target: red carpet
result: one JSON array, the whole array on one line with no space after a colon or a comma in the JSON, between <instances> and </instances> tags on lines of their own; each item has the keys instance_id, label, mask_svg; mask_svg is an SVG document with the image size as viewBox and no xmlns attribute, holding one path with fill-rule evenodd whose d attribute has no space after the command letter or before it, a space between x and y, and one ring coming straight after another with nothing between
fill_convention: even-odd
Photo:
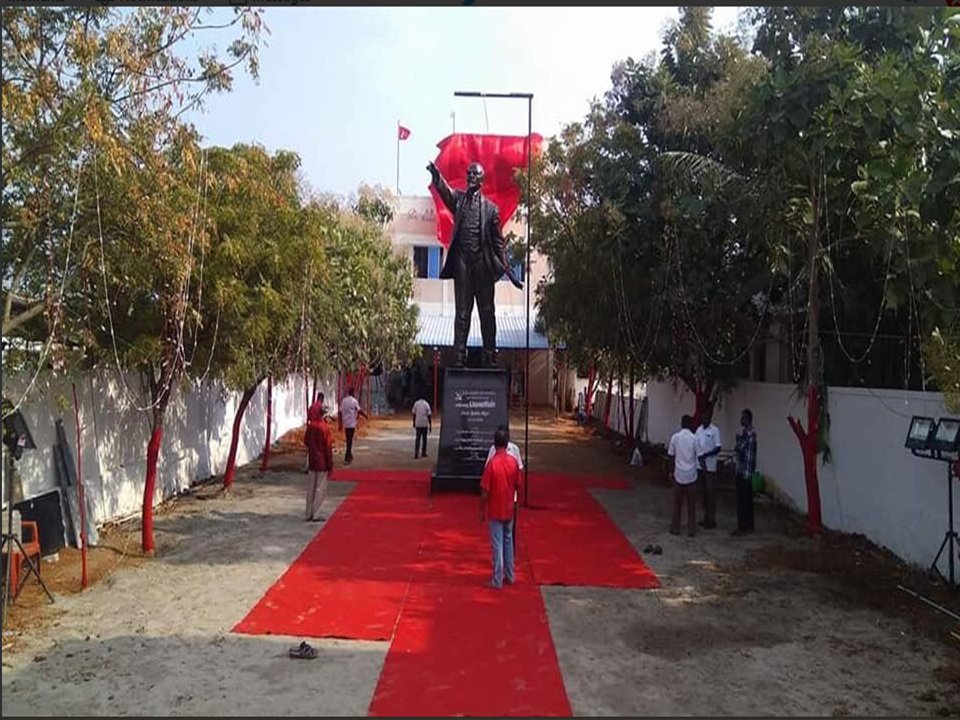
<instances>
[{"instance_id":1,"label":"red carpet","mask_svg":"<svg viewBox=\"0 0 960 720\"><path fill-rule=\"evenodd\" d=\"M334 479L358 483L317 537L233 631L243 633L392 641L368 712L373 715L406 716L554 716L571 714L539 586L553 584L640 588L659 587L659 582L599 504L590 496L588 487L627 488L625 482L570 476L530 475L531 508L519 509L516 584L497 591L484 587L492 572L487 527L479 520L479 497L459 494L428 495L429 474L422 471L359 471L337 470Z\"/></svg>"},{"instance_id":2,"label":"red carpet","mask_svg":"<svg viewBox=\"0 0 960 720\"><path fill-rule=\"evenodd\" d=\"M566 716L571 714L556 656L543 602L520 548L517 553L516 584L498 591L484 587L491 574L490 548L486 526L479 521L477 496L441 495L435 496L435 514L422 547L421 565L415 573L412 586L368 712L377 716L417 715L422 716Z\"/></svg>"},{"instance_id":3,"label":"red carpet","mask_svg":"<svg viewBox=\"0 0 960 720\"><path fill-rule=\"evenodd\" d=\"M627 489L630 485L620 480L590 477L532 475L530 482L530 509L522 509L518 524L518 532L525 539L534 577L538 585L561 585L649 589L661 587L658 578L645 564L629 541L590 493L588 488Z\"/></svg>"},{"instance_id":4,"label":"red carpet","mask_svg":"<svg viewBox=\"0 0 960 720\"><path fill-rule=\"evenodd\" d=\"M424 524L429 515L429 498L405 484L365 483L355 488L293 564L233 631L246 634L274 634L307 637L331 637L370 640L387 640L392 636L417 557Z\"/></svg>"}]
</instances>

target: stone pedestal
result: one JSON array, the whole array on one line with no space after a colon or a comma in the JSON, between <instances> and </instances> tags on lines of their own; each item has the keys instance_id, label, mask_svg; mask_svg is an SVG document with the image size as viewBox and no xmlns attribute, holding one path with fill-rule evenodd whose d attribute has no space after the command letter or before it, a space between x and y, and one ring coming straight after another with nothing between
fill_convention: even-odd
<instances>
[{"instance_id":1,"label":"stone pedestal","mask_svg":"<svg viewBox=\"0 0 960 720\"><path fill-rule=\"evenodd\" d=\"M489 449L493 443L493 436L498 426L509 424L509 381L507 369L446 368L445 372L442 421L436 467L431 477L430 493L440 489L450 489L478 493L481 477Z\"/></svg>"}]
</instances>

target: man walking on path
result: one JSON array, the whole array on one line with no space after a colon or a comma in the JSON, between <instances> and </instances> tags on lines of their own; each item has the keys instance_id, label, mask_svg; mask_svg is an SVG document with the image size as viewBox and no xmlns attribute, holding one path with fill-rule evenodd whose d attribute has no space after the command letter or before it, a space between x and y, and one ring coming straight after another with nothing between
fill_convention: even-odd
<instances>
[{"instance_id":1,"label":"man walking on path","mask_svg":"<svg viewBox=\"0 0 960 720\"><path fill-rule=\"evenodd\" d=\"M501 428L495 432L494 439L495 455L485 466L481 481L481 494L480 517L482 523L486 519L488 525L492 551L492 575L489 586L495 589L501 589L504 581L512 585L515 581L515 570L513 532L514 502L521 480L521 475L518 463L507 451L507 433Z\"/></svg>"},{"instance_id":2,"label":"man walking on path","mask_svg":"<svg viewBox=\"0 0 960 720\"><path fill-rule=\"evenodd\" d=\"M698 524L707 529L712 529L716 527L716 478L718 455L721 449L721 441L719 429L712 423L713 411L713 405L709 403L703 411L702 424L696 431L696 449L698 462L700 470L700 480L704 505L704 519Z\"/></svg>"},{"instance_id":3,"label":"man walking on path","mask_svg":"<svg viewBox=\"0 0 960 720\"><path fill-rule=\"evenodd\" d=\"M681 429L671 437L668 448L668 455L673 458L673 472L675 484L674 505L670 533L678 535L680 526L682 505L685 499L687 505L688 527L688 536L696 535L696 520L694 487L697 481L697 462L696 437L692 431L693 420L691 416L683 415L681 422Z\"/></svg>"},{"instance_id":4,"label":"man walking on path","mask_svg":"<svg viewBox=\"0 0 960 720\"><path fill-rule=\"evenodd\" d=\"M323 412L322 405L316 410L317 403L311 407L304 440L308 455L308 470L312 473L308 482L305 520L310 521L325 521L327 516L319 514L326 495L328 482L333 470L333 455L331 434ZM322 403L322 395L318 395L318 403Z\"/></svg>"},{"instance_id":5,"label":"man walking on path","mask_svg":"<svg viewBox=\"0 0 960 720\"><path fill-rule=\"evenodd\" d=\"M427 457L427 436L428 432L432 431L432 411L430 406L426 399L421 396L413 405L412 409L413 421L413 425L415 429L415 459L421 457Z\"/></svg>"},{"instance_id":6,"label":"man walking on path","mask_svg":"<svg viewBox=\"0 0 960 720\"><path fill-rule=\"evenodd\" d=\"M754 512L752 479L756 469L757 443L756 435L752 423L752 410L744 409L741 414L741 420L742 432L737 435L735 444L736 464L737 512L738 528L733 534L738 535L752 532L754 528Z\"/></svg>"},{"instance_id":7,"label":"man walking on path","mask_svg":"<svg viewBox=\"0 0 960 720\"><path fill-rule=\"evenodd\" d=\"M353 441L359 415L368 420L367 414L361 409L358 401L354 396L354 389L351 385L347 390L347 396L342 399L340 406L340 420L345 430L346 442L346 448L344 460L346 464L350 464L353 459L352 449Z\"/></svg>"}]
</instances>

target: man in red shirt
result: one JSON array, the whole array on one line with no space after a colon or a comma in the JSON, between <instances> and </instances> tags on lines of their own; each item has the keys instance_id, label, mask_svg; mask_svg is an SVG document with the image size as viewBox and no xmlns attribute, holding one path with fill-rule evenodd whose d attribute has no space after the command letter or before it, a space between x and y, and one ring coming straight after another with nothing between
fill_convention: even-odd
<instances>
[{"instance_id":1,"label":"man in red shirt","mask_svg":"<svg viewBox=\"0 0 960 720\"><path fill-rule=\"evenodd\" d=\"M305 520L310 521L323 521L327 517L318 513L325 498L329 478L332 474L333 466L332 437L325 418L322 405L323 395L319 393L316 401L308 411L308 420L304 440L308 455L308 467L313 476L308 481Z\"/></svg>"},{"instance_id":2,"label":"man in red shirt","mask_svg":"<svg viewBox=\"0 0 960 720\"><path fill-rule=\"evenodd\" d=\"M485 518L488 523L492 552L493 575L489 584L491 588L500 589L505 579L508 584L513 584L515 580L514 545L513 534L514 499L521 482L521 474L517 460L507 452L508 438L506 433L501 427L494 435L495 454L488 462L482 474L480 515L481 523Z\"/></svg>"}]
</instances>

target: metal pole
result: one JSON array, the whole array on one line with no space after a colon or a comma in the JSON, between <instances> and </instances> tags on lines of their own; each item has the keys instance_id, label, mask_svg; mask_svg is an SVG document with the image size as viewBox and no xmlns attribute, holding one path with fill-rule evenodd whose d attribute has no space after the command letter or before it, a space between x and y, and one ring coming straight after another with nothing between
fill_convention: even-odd
<instances>
[{"instance_id":1,"label":"metal pole","mask_svg":"<svg viewBox=\"0 0 960 720\"><path fill-rule=\"evenodd\" d=\"M532 93L487 93L475 91L454 91L454 97L526 99L528 103L527 169L527 187L528 209L526 223L526 251L525 274L524 278L526 294L526 333L524 391L525 413L524 444L524 506L528 506L529 448L529 398L530 376L530 243L531 230L532 204L530 197L531 193L532 163Z\"/></svg>"},{"instance_id":2,"label":"metal pole","mask_svg":"<svg viewBox=\"0 0 960 720\"><path fill-rule=\"evenodd\" d=\"M947 466L948 490L948 507L949 529L948 556L949 554L949 573L951 589L954 589L956 584L955 573L954 554L956 550L955 544L956 536L954 529L953 494L953 464L948 461Z\"/></svg>"},{"instance_id":3,"label":"metal pole","mask_svg":"<svg viewBox=\"0 0 960 720\"><path fill-rule=\"evenodd\" d=\"M13 545L12 504L13 462L14 464L13 451L10 448L3 464L3 470L6 475L6 482L5 486L7 507L6 506L7 522L7 527L2 540L3 545L7 550L7 556L2 598L2 618L0 618L0 626L5 627L10 600L12 596L11 590L13 557L15 550Z\"/></svg>"},{"instance_id":4,"label":"metal pole","mask_svg":"<svg viewBox=\"0 0 960 720\"><path fill-rule=\"evenodd\" d=\"M438 399L438 375L440 354L438 347L433 347L434 353L433 394L433 411L435 415L439 410Z\"/></svg>"},{"instance_id":5,"label":"metal pole","mask_svg":"<svg viewBox=\"0 0 960 720\"><path fill-rule=\"evenodd\" d=\"M529 471L529 399L530 377L530 286L531 282L530 245L532 214L531 181L532 173L532 94L528 98L527 174L527 203L526 236L525 286L526 294L526 365L524 381L525 399L524 470L524 506L529 508L529 491L528 487Z\"/></svg>"}]
</instances>

